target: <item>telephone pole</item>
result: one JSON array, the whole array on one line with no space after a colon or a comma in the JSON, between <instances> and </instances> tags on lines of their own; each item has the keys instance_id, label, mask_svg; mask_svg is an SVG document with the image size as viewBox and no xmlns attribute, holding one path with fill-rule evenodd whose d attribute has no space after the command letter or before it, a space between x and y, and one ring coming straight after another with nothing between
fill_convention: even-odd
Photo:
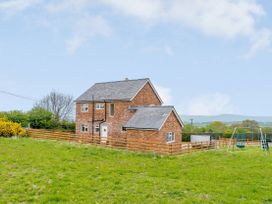
<instances>
[{"instance_id":1,"label":"telephone pole","mask_svg":"<svg viewBox=\"0 0 272 204\"><path fill-rule=\"evenodd\" d=\"M194 123L194 119L192 118L190 119L191 123L191 125L192 127Z\"/></svg>"}]
</instances>

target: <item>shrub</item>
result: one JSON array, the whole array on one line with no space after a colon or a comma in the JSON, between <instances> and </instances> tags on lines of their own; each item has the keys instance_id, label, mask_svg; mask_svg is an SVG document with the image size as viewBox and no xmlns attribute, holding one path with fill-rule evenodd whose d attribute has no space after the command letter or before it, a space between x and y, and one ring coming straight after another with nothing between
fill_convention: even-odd
<instances>
[{"instance_id":1,"label":"shrub","mask_svg":"<svg viewBox=\"0 0 272 204\"><path fill-rule=\"evenodd\" d=\"M9 121L5 118L0 118L0 136L6 137L17 136L26 136L26 130L22 128L22 126L18 123L16 123Z\"/></svg>"},{"instance_id":2,"label":"shrub","mask_svg":"<svg viewBox=\"0 0 272 204\"><path fill-rule=\"evenodd\" d=\"M62 121L59 123L59 127L58 128L62 130L65 130L74 132L76 127L76 126L75 122L69 121Z\"/></svg>"},{"instance_id":3,"label":"shrub","mask_svg":"<svg viewBox=\"0 0 272 204\"><path fill-rule=\"evenodd\" d=\"M18 123L23 127L27 127L30 125L31 128L40 129L53 129L65 131L70 131L74 132L75 130L75 122L71 121L64 121L66 120L60 121L56 120L53 113L50 112L45 109L36 107L32 109L32 110L28 112L24 112L15 110L15 111L4 112L0 112L0 119L1 117L3 121L4 119L2 118L5 118L11 122Z\"/></svg>"},{"instance_id":4,"label":"shrub","mask_svg":"<svg viewBox=\"0 0 272 204\"><path fill-rule=\"evenodd\" d=\"M4 112L0 112L0 118L6 118L10 121L14 122L19 123L24 127L27 127L29 123L29 120L28 113L20 111L14 110L15 111Z\"/></svg>"},{"instance_id":5,"label":"shrub","mask_svg":"<svg viewBox=\"0 0 272 204\"><path fill-rule=\"evenodd\" d=\"M29 113L29 120L31 128L42 129L52 129L56 127L57 127L57 122L55 121L52 113L42 108L33 108Z\"/></svg>"}]
</instances>

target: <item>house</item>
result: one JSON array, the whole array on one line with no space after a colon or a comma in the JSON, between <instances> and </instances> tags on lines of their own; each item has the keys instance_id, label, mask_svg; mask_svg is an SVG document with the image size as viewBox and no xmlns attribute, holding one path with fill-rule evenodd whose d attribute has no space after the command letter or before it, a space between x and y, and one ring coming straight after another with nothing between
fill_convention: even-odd
<instances>
[{"instance_id":1,"label":"house","mask_svg":"<svg viewBox=\"0 0 272 204\"><path fill-rule=\"evenodd\" d=\"M149 79L145 78L146 79L128 80L100 83L96 83L89 89L76 99L76 134L82 136L87 137L98 143L104 143L113 146L123 146L129 149L156 151L166 148L171 144L177 146L181 145L182 137L182 130L183 124L178 114L173 106L162 106L162 100Z\"/></svg>"}]
</instances>

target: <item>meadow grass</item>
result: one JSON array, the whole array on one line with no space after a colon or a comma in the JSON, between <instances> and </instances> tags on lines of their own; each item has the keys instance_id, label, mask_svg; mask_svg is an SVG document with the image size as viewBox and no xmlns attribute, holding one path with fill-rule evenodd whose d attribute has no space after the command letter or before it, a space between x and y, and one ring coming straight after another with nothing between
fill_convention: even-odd
<instances>
[{"instance_id":1,"label":"meadow grass","mask_svg":"<svg viewBox=\"0 0 272 204\"><path fill-rule=\"evenodd\" d=\"M231 153L224 150L214 150L178 156L168 156L162 157L150 154L144 154L108 149L98 148L92 146L51 141L41 141L29 139L12 139L0 138L0 203L272 203L272 156L267 156L258 148L249 148Z\"/></svg>"}]
</instances>

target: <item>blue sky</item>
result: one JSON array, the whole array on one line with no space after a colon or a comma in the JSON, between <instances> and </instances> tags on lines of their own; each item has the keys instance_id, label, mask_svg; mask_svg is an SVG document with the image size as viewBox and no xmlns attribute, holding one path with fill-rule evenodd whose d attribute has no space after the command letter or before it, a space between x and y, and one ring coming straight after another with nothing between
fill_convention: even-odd
<instances>
[{"instance_id":1,"label":"blue sky","mask_svg":"<svg viewBox=\"0 0 272 204\"><path fill-rule=\"evenodd\" d=\"M0 90L7 91L32 98L39 99L54 89L77 97L95 82L120 80L127 77L131 79L150 77L167 104L174 104L181 114L211 114L232 113L252 115L272 115L272 97L271 93L272 81L272 2L262 0L217 0L167 0L14 0L0 0ZM0 111L17 109L22 110L30 110L34 102L9 96L0 92Z\"/></svg>"}]
</instances>

